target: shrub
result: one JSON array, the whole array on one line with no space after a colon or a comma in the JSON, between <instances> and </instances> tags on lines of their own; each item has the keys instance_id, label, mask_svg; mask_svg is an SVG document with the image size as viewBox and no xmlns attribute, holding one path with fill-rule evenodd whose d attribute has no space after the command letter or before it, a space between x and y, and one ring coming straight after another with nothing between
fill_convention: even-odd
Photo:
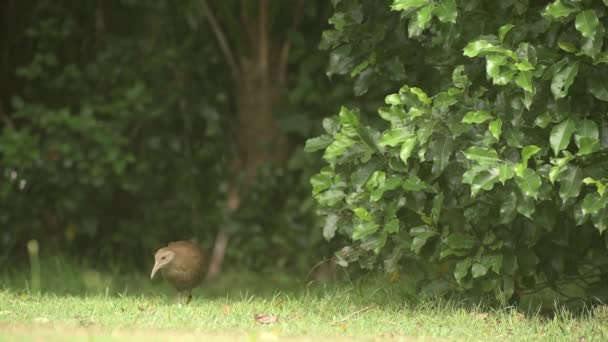
<instances>
[{"instance_id":1,"label":"shrub","mask_svg":"<svg viewBox=\"0 0 608 342\"><path fill-rule=\"evenodd\" d=\"M328 240L341 233L352 241L336 254L342 266L357 261L365 268L382 266L393 280L401 273L419 282L421 291L439 293L459 291L505 301L546 289L553 299L603 297L601 290L608 264L604 231L608 225L606 151L603 142L608 95L607 70L608 55L603 46L608 1L516 1L394 0L382 8L366 0L335 1L334 28L324 33L324 47L332 50L332 64L340 63L340 74L367 80L366 89L386 78L386 69L405 69L405 85L385 98L386 106L378 108L379 121L343 107L338 116L324 120L325 135L307 140L307 152L322 150L327 166L311 178L314 196L325 221L323 232Z\"/></svg>"}]
</instances>

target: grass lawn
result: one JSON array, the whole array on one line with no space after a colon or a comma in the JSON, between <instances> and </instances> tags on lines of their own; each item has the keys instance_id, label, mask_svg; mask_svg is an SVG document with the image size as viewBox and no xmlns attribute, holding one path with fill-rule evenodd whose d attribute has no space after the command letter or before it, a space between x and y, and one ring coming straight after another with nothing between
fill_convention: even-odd
<instances>
[{"instance_id":1,"label":"grass lawn","mask_svg":"<svg viewBox=\"0 0 608 342\"><path fill-rule=\"evenodd\" d=\"M178 308L173 291L160 281L150 282L144 275L128 277L130 288L126 286L127 277L114 279L104 288L76 288L87 284L86 277L77 278L75 269L63 281L43 272L41 295L31 295L24 277L6 275L0 278L0 341L171 341L245 341L366 340L438 341L445 340L476 341L535 341L539 340L560 341L599 341L608 339L608 309L601 307L575 317L567 312L560 312L553 318L523 314L511 309L492 310L438 299L417 299L408 294L401 283L391 285L374 279L355 283L323 284L314 285L276 276L259 276L243 273L228 275L194 292L194 298L188 307ZM277 322L261 324L254 317L257 313L277 317ZM104 276L97 276L97 280L103 281Z\"/></svg>"}]
</instances>

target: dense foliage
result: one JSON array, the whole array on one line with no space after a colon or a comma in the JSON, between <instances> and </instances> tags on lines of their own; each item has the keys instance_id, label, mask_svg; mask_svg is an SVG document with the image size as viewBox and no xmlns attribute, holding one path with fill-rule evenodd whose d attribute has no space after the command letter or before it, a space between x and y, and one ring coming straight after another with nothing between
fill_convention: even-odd
<instances>
[{"instance_id":1,"label":"dense foliage","mask_svg":"<svg viewBox=\"0 0 608 342\"><path fill-rule=\"evenodd\" d=\"M533 298L527 295L542 290L552 298L605 298L608 263L605 231L608 226L607 170L605 145L608 92L608 54L605 44L605 28L608 23L608 2L596 0L509 0L505 1L461 0L397 0L380 2L367 0L334 0L333 30L324 31L322 47L331 50L330 72L355 78L355 94L390 84L394 86L375 116L361 115L357 110L343 107L338 115L324 120L325 135L307 141L307 152L322 150L327 166L310 179L324 221L323 234L329 240L340 234L352 241L336 254L341 265L357 262L366 269L382 265L392 280L400 275L417 281L422 291L440 293L463 291L473 295L490 296L502 301Z\"/></svg>"},{"instance_id":2,"label":"dense foliage","mask_svg":"<svg viewBox=\"0 0 608 342\"><path fill-rule=\"evenodd\" d=\"M324 73L326 55L315 50L330 7L323 2L311 3L301 12L300 27L295 28L287 19L273 21L281 34L293 37L286 66L286 81L273 112L291 148L286 164L278 168L263 164L258 177L236 213L228 215L224 204L228 183L239 176L229 165L237 147L237 104L228 67L200 1L153 1L121 0L97 2L7 0L1 4L0 50L4 51L0 60L0 268L24 255L27 240L39 239L43 253L65 253L92 258L102 264L116 260L148 267L152 250L173 239L195 238L209 251L219 229L229 230L232 239L225 257L231 264L256 269L286 265L305 273L327 253L320 232L310 228L315 224L314 203L310 197L308 179L321 164L312 156L302 152L303 139L317 133L316 123L327 113L335 110L344 97L343 87L331 87ZM229 19L239 1L225 1L213 8ZM232 26L231 35L242 37Z\"/></svg>"}]
</instances>

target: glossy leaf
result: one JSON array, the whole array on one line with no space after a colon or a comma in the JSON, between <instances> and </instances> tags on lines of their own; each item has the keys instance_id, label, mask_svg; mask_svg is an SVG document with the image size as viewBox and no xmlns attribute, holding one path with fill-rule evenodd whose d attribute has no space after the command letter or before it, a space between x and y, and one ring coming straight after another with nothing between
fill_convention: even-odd
<instances>
[{"instance_id":1,"label":"glossy leaf","mask_svg":"<svg viewBox=\"0 0 608 342\"><path fill-rule=\"evenodd\" d=\"M456 23L457 14L458 14L455 0L440 0L434 10L434 13L441 22L445 22Z\"/></svg>"},{"instance_id":2,"label":"glossy leaf","mask_svg":"<svg viewBox=\"0 0 608 342\"><path fill-rule=\"evenodd\" d=\"M538 191L542 183L540 176L533 170L529 168L523 170L522 174L516 177L516 182L523 193L525 195L529 197L534 197L534 198L538 195Z\"/></svg>"},{"instance_id":3,"label":"glossy leaf","mask_svg":"<svg viewBox=\"0 0 608 342\"><path fill-rule=\"evenodd\" d=\"M576 29L584 36L582 37L590 38L595 36L596 31L599 24L599 20L595 11L591 9L589 10L585 10L578 13L576 17L575 24Z\"/></svg>"},{"instance_id":4,"label":"glossy leaf","mask_svg":"<svg viewBox=\"0 0 608 342\"><path fill-rule=\"evenodd\" d=\"M555 156L558 156L559 152L566 148L569 144L572 137L576 129L576 123L573 119L568 119L558 124L553 126L550 136L550 145L553 150Z\"/></svg>"},{"instance_id":5,"label":"glossy leaf","mask_svg":"<svg viewBox=\"0 0 608 342\"><path fill-rule=\"evenodd\" d=\"M463 123L472 124L479 124L489 120L493 118L491 114L489 112L485 111L470 111L463 117L462 121Z\"/></svg>"},{"instance_id":6,"label":"glossy leaf","mask_svg":"<svg viewBox=\"0 0 608 342\"><path fill-rule=\"evenodd\" d=\"M578 9L576 8L565 5L561 0L555 0L544 9L543 15L556 19L557 19L569 16L569 15L578 11Z\"/></svg>"},{"instance_id":7,"label":"glossy leaf","mask_svg":"<svg viewBox=\"0 0 608 342\"><path fill-rule=\"evenodd\" d=\"M395 146L401 144L412 137L412 131L406 128L395 128L384 133L381 137L379 143L380 146Z\"/></svg>"},{"instance_id":8,"label":"glossy leaf","mask_svg":"<svg viewBox=\"0 0 608 342\"><path fill-rule=\"evenodd\" d=\"M432 154L433 162L432 173L437 174L441 173L447 166L449 162L453 149L453 142L450 138L442 137L432 142L430 146L430 150Z\"/></svg>"},{"instance_id":9,"label":"glossy leaf","mask_svg":"<svg viewBox=\"0 0 608 342\"><path fill-rule=\"evenodd\" d=\"M499 41L502 43L504 41L506 34L515 26L512 24L508 24L504 25L499 28L498 33Z\"/></svg>"},{"instance_id":10,"label":"glossy leaf","mask_svg":"<svg viewBox=\"0 0 608 342\"><path fill-rule=\"evenodd\" d=\"M402 144L399 156L404 163L407 164L407 160L411 155L412 152L415 147L417 142L417 136L413 136L408 138Z\"/></svg>"},{"instance_id":11,"label":"glossy leaf","mask_svg":"<svg viewBox=\"0 0 608 342\"><path fill-rule=\"evenodd\" d=\"M499 117L489 123L489 129L491 133L496 139L496 140L500 140L500 138L502 131L502 121Z\"/></svg>"},{"instance_id":12,"label":"glossy leaf","mask_svg":"<svg viewBox=\"0 0 608 342\"><path fill-rule=\"evenodd\" d=\"M325 148L330 145L333 140L330 136L326 135L321 135L321 136L313 138L308 139L305 144L304 151L307 152L314 152Z\"/></svg>"},{"instance_id":13,"label":"glossy leaf","mask_svg":"<svg viewBox=\"0 0 608 342\"><path fill-rule=\"evenodd\" d=\"M355 224L353 232L352 239L355 241L359 240L374 233L379 230L380 226L376 223L372 221L371 222L363 221L362 221L356 224Z\"/></svg>"},{"instance_id":14,"label":"glossy leaf","mask_svg":"<svg viewBox=\"0 0 608 342\"><path fill-rule=\"evenodd\" d=\"M560 185L559 192L561 198L563 202L564 202L570 198L579 196L584 176L583 170L578 167L574 166L569 166L560 176L558 179Z\"/></svg>"},{"instance_id":15,"label":"glossy leaf","mask_svg":"<svg viewBox=\"0 0 608 342\"><path fill-rule=\"evenodd\" d=\"M523 148L521 152L522 163L526 165L527 165L527 161L541 150L541 148L535 145L528 145Z\"/></svg>"},{"instance_id":16,"label":"glossy leaf","mask_svg":"<svg viewBox=\"0 0 608 342\"><path fill-rule=\"evenodd\" d=\"M556 100L564 97L568 95L568 91L570 87L573 83L575 78L578 73L578 62L573 62L575 63L568 64L558 71L554 76L551 83L551 90Z\"/></svg>"},{"instance_id":17,"label":"glossy leaf","mask_svg":"<svg viewBox=\"0 0 608 342\"><path fill-rule=\"evenodd\" d=\"M418 8L423 6L429 3L429 0L393 0L391 7L392 10L399 11L406 10L412 8Z\"/></svg>"},{"instance_id":18,"label":"glossy leaf","mask_svg":"<svg viewBox=\"0 0 608 342\"><path fill-rule=\"evenodd\" d=\"M495 149L489 148L485 148L474 146L467 149L464 153L467 159L475 161L480 164L485 165L494 165L501 161Z\"/></svg>"}]
</instances>

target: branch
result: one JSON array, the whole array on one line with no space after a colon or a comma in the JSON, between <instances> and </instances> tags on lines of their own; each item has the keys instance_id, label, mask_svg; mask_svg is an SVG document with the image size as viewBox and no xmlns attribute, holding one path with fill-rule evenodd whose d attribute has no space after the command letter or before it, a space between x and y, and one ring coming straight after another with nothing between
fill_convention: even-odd
<instances>
[{"instance_id":1,"label":"branch","mask_svg":"<svg viewBox=\"0 0 608 342\"><path fill-rule=\"evenodd\" d=\"M215 35L221 50L225 57L231 72L233 78L235 82L238 82L239 76L239 72L238 65L224 33L221 28L215 16L208 5L207 0L201 0L201 5L203 9L204 13L203 13L207 18L212 29Z\"/></svg>"},{"instance_id":2,"label":"branch","mask_svg":"<svg viewBox=\"0 0 608 342\"><path fill-rule=\"evenodd\" d=\"M285 84L286 80L287 68L289 54L291 46L291 41L288 35L281 49L279 60L279 74L278 76L280 84ZM290 31L295 31L300 24L302 17L304 0L299 0L294 9L294 17L293 24Z\"/></svg>"}]
</instances>

